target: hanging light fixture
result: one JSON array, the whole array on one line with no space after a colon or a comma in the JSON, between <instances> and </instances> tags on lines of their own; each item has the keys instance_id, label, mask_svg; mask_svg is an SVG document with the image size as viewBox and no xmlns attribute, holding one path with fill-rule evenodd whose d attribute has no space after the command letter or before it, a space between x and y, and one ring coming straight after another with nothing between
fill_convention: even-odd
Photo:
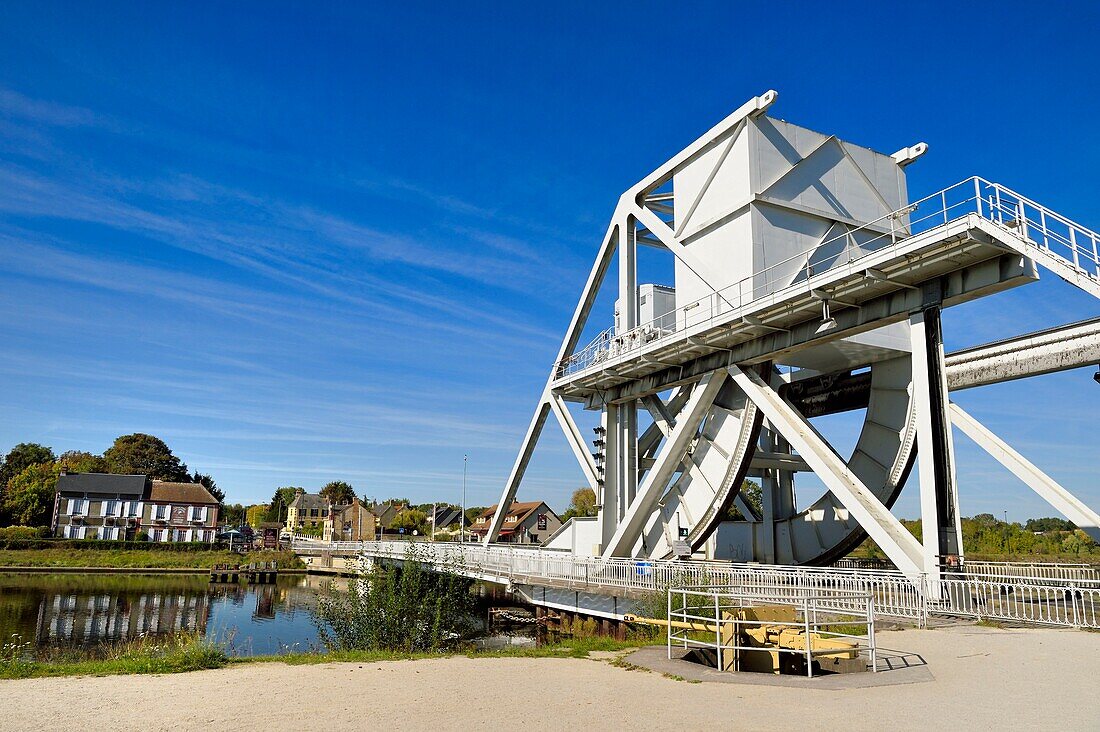
<instances>
[{"instance_id":1,"label":"hanging light fixture","mask_svg":"<svg viewBox=\"0 0 1100 732\"><path fill-rule=\"evenodd\" d=\"M831 315L829 300L824 298L822 301L822 322L815 331L815 333L821 333L837 327L837 322Z\"/></svg>"}]
</instances>

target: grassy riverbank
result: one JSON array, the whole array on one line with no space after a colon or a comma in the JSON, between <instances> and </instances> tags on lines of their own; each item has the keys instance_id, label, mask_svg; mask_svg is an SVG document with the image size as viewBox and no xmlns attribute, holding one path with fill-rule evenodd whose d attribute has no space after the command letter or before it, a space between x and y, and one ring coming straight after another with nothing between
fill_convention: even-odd
<instances>
[{"instance_id":1,"label":"grassy riverbank","mask_svg":"<svg viewBox=\"0 0 1100 732\"><path fill-rule=\"evenodd\" d=\"M148 637L113 645L104 649L102 658L88 659L80 649L52 649L32 660L25 657L34 650L12 638L0 647L0 679L36 678L62 676L178 673L182 672L224 667L230 660L223 647L205 641L196 635L181 635L171 638L159 639Z\"/></svg>"},{"instance_id":2,"label":"grassy riverbank","mask_svg":"<svg viewBox=\"0 0 1100 732\"><path fill-rule=\"evenodd\" d=\"M278 561L280 567L291 568L304 568L303 563L290 551L271 551L255 552L244 555L222 550L180 552L159 550L155 548L125 549L66 548L24 549L0 549L0 572L6 568L21 567L154 569L208 569L216 564Z\"/></svg>"},{"instance_id":3,"label":"grassy riverbank","mask_svg":"<svg viewBox=\"0 0 1100 732\"><path fill-rule=\"evenodd\" d=\"M514 647L490 650L459 649L443 653L413 653L382 651L344 651L328 653L302 653L241 658L230 657L222 646L208 642L195 635L185 635L170 639L146 638L114 645L106 650L103 659L82 658L79 651L56 650L37 660L22 660L27 648L10 642L0 647L0 679L36 678L66 676L100 676L134 674L163 674L222 668L226 666L276 662L292 665L307 665L340 662L372 662L425 659L459 655L474 658L585 658L595 652L618 652L636 648L648 642L643 640L623 641L602 637L578 638L539 647Z\"/></svg>"}]
</instances>

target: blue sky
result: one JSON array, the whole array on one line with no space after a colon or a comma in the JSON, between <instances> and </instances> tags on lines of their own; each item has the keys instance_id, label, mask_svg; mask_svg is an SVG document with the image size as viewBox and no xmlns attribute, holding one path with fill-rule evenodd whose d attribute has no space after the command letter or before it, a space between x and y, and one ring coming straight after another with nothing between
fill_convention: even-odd
<instances>
[{"instance_id":1,"label":"blue sky","mask_svg":"<svg viewBox=\"0 0 1100 732\"><path fill-rule=\"evenodd\" d=\"M464 452L470 455L469 503L495 501L618 194L745 100L772 87L781 93L772 114L886 152L924 140L932 151L908 170L914 198L974 174L1004 183L1095 229L1100 145L1094 40L1100 17L1095 3L1034 14L1007 4L886 7L882 4L764 6L570 3L530 5L210 3L62 3L4 4L0 51L0 449L27 439L66 449L104 450L116 435L140 430L162 436L191 467L212 473L233 501L265 501L277 485L317 486L341 477L369 496L458 500ZM1100 392L1087 369L958 395L958 401L1095 507L1099 505L1094 436ZM1097 314L1097 303L1047 275L1042 282L947 314L948 349ZM959 436L963 512L995 511L1019 519L1053 511ZM580 476L553 423L521 494L563 509ZM901 498L899 514L916 515L915 489Z\"/></svg>"}]
</instances>

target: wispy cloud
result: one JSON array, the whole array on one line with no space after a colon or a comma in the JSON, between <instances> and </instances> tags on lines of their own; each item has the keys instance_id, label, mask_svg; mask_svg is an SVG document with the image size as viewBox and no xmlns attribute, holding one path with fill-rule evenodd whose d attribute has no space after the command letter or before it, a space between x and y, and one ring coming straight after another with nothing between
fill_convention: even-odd
<instances>
[{"instance_id":1,"label":"wispy cloud","mask_svg":"<svg viewBox=\"0 0 1100 732\"><path fill-rule=\"evenodd\" d=\"M83 107L67 105L51 101L29 97L10 88L0 87L0 113L25 120L58 127L92 127L110 130L118 130L118 125L108 117Z\"/></svg>"}]
</instances>

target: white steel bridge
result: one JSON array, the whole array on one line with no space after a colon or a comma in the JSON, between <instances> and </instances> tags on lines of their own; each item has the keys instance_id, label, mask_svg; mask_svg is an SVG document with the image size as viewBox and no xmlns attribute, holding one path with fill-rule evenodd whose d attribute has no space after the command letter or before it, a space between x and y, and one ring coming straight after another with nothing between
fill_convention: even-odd
<instances>
[{"instance_id":1,"label":"white steel bridge","mask_svg":"<svg viewBox=\"0 0 1100 732\"><path fill-rule=\"evenodd\" d=\"M953 432L957 428L1083 531L1100 541L1100 515L950 399L954 391L1100 363L1100 318L1100 310L1065 318L1064 324L945 355L941 310L1036 282L1043 270L1100 299L1100 234L998 183L974 176L917 200L909 200L905 169L929 150L923 142L887 155L767 115L779 95L772 90L749 101L621 194L502 491L483 545L383 542L349 545L296 542L298 552L360 556L366 561L421 561L508 586L532 603L620 619L639 595L679 584L759 588L770 596L837 589L871 596L877 614L924 622L938 614L1099 628L1100 578L1086 566L994 565L965 560ZM551 413L596 499L596 517L574 517L536 549L495 544ZM861 409L864 423L851 453L841 456L810 420ZM638 246L655 248L674 274L674 288L639 282ZM841 568L835 564L869 536L897 569ZM909 481L919 490L922 537L918 540L890 511ZM585 330L604 282L617 296L612 328ZM811 471L827 489L817 500L799 503L794 482ZM583 409L599 414L594 441L585 440L577 420ZM751 505L739 491L748 477L760 481L761 505ZM583 347L583 334L599 332Z\"/></svg>"},{"instance_id":2,"label":"white steel bridge","mask_svg":"<svg viewBox=\"0 0 1100 732\"><path fill-rule=\"evenodd\" d=\"M1000 184L975 176L913 201L908 197L905 169L928 151L923 142L887 155L767 115L779 95L770 91L750 100L621 195L485 536L487 547L495 541L551 413L597 499L595 519L573 519L545 543L588 558L664 560L687 557L779 565L832 565L869 536L906 577L923 577L932 602L951 589L937 580L965 562L952 431L958 428L1083 531L1100 540L1100 516L952 400L949 392L1100 363L1100 321L1066 318L1066 324L944 356L941 311L1037 281L1041 269L1100 299L1100 234ZM863 426L851 454L843 456L815 429L812 418L864 409ZM614 324L582 347L580 340L611 270L617 274ZM674 269L675 287L646 286L639 282L638 246L657 248ZM923 532L918 541L890 511L907 482L918 482ZM812 472L828 489L818 500L800 504L793 489L799 472ZM577 407L599 413L593 452L578 426ZM752 506L739 493L746 477L760 479L761 506Z\"/></svg>"}]
</instances>

